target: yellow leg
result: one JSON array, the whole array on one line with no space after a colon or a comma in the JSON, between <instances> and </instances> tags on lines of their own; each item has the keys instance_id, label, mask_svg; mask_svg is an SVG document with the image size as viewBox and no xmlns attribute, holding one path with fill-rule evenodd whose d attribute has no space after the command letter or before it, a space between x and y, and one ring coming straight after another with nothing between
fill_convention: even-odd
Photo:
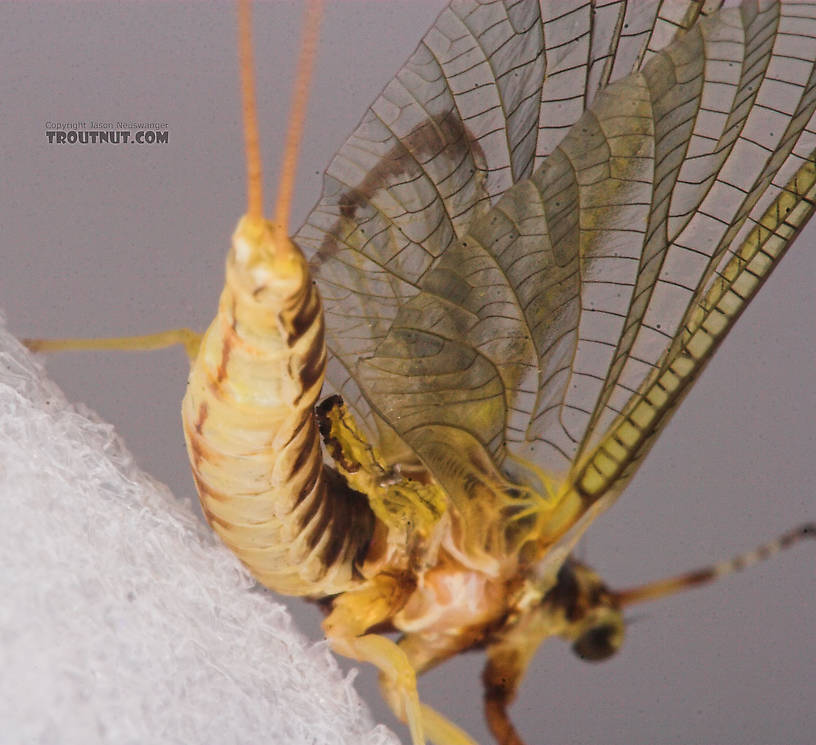
<instances>
[{"instance_id":1,"label":"yellow leg","mask_svg":"<svg viewBox=\"0 0 816 745\"><path fill-rule=\"evenodd\" d=\"M440 646L438 640L430 644L423 636L409 633L402 637L398 643L399 648L405 653L409 662L418 676L455 655L457 648L455 644L447 648ZM444 716L428 705L420 703L423 727L427 738L436 745L477 745L475 741L463 730ZM390 688L388 679L381 677L380 682L383 697L394 710L394 693Z\"/></svg>"},{"instance_id":2,"label":"yellow leg","mask_svg":"<svg viewBox=\"0 0 816 745\"><path fill-rule=\"evenodd\" d=\"M477 745L476 741L471 738L466 732L431 707L425 704L420 704L423 724L429 740L436 745Z\"/></svg>"},{"instance_id":3,"label":"yellow leg","mask_svg":"<svg viewBox=\"0 0 816 745\"><path fill-rule=\"evenodd\" d=\"M375 634L370 634L358 637L338 637L330 638L332 648L338 653L359 661L371 663L379 669L387 684L387 689L391 695L386 699L397 717L408 723L413 745L425 745L422 710L420 706L416 683L416 675L405 654L396 644L386 637Z\"/></svg>"},{"instance_id":4,"label":"yellow leg","mask_svg":"<svg viewBox=\"0 0 816 745\"><path fill-rule=\"evenodd\" d=\"M375 634L364 634L365 630L393 616L394 611L402 606L411 586L404 586L396 577L380 576L362 588L344 593L336 599L331 614L324 620L323 627L334 651L347 657L372 664L381 671L380 682L383 697L397 718L409 725L413 745L424 745L426 735L436 745L477 745L465 732L430 707L419 702L416 681L416 675L450 655L436 656L428 652L418 639L409 635L403 638L398 645L386 637Z\"/></svg>"},{"instance_id":5,"label":"yellow leg","mask_svg":"<svg viewBox=\"0 0 816 745\"><path fill-rule=\"evenodd\" d=\"M161 349L178 344L183 345L188 356L192 360L196 358L202 335L187 328L179 328L146 335L103 338L32 339L24 339L23 342L30 350L42 352L93 350L146 351Z\"/></svg>"},{"instance_id":6,"label":"yellow leg","mask_svg":"<svg viewBox=\"0 0 816 745\"><path fill-rule=\"evenodd\" d=\"M419 705L422 724L424 732L429 741L437 745L478 745L475 741L462 729L431 707L420 702ZM380 676L380 685L383 698L398 718L404 722L406 717L402 707L400 691L396 689L391 678L385 675Z\"/></svg>"}]
</instances>

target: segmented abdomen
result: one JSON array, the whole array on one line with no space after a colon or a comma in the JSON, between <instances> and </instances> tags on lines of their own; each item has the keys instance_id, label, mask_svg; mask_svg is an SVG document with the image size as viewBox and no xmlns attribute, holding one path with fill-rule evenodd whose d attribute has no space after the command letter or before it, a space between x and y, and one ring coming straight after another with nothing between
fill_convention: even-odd
<instances>
[{"instance_id":1,"label":"segmented abdomen","mask_svg":"<svg viewBox=\"0 0 816 745\"><path fill-rule=\"evenodd\" d=\"M347 590L360 580L358 569L366 554L375 520L365 496L349 488L343 479L324 463L314 407L322 386L326 357L323 316L319 297L300 251L290 243L282 253L270 244L267 227L244 218L237 228L227 262L227 276L217 315L203 338L199 354L193 363L181 412L190 459L203 510L212 527L263 584L279 592L294 595L329 595Z\"/></svg>"}]
</instances>

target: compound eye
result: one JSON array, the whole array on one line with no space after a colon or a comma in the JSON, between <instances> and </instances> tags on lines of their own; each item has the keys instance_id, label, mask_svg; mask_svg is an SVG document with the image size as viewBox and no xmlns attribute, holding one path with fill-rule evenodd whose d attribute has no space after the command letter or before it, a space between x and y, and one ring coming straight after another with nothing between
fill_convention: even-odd
<instances>
[{"instance_id":1,"label":"compound eye","mask_svg":"<svg viewBox=\"0 0 816 745\"><path fill-rule=\"evenodd\" d=\"M617 652L621 645L622 639L621 629L612 624L605 623L590 628L577 638L572 647L573 652L584 661L593 662L604 661Z\"/></svg>"}]
</instances>

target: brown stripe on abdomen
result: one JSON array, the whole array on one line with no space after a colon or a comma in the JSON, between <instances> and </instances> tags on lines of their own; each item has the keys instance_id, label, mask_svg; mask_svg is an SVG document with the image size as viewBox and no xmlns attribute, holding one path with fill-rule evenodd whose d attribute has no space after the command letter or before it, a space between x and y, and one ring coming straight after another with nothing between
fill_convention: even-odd
<instances>
[{"instance_id":1,"label":"brown stripe on abdomen","mask_svg":"<svg viewBox=\"0 0 816 745\"><path fill-rule=\"evenodd\" d=\"M312 549L320 547L318 555L326 571L338 563L350 562L355 576L360 576L360 569L366 557L374 531L375 517L366 496L350 487L344 477L328 466L323 466L323 477L320 490L320 503L309 521L304 521L302 529L309 532L306 536L308 546Z\"/></svg>"},{"instance_id":2,"label":"brown stripe on abdomen","mask_svg":"<svg viewBox=\"0 0 816 745\"><path fill-rule=\"evenodd\" d=\"M318 293L313 283L309 282L304 288L304 293L294 307L294 312L286 312L281 314L281 320L286 331L286 342L289 347L294 346L301 337L309 331L316 322L322 323L322 309Z\"/></svg>"}]
</instances>

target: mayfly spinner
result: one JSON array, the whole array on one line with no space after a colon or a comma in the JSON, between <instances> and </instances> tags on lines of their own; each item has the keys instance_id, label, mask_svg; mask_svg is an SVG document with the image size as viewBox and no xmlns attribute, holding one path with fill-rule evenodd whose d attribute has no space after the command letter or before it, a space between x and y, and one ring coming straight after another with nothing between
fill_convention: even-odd
<instances>
[{"instance_id":1,"label":"mayfly spinner","mask_svg":"<svg viewBox=\"0 0 816 745\"><path fill-rule=\"evenodd\" d=\"M711 581L814 534L807 525L730 562L633 589L612 590L572 552L587 526L614 502L717 347L812 213L816 191L816 3L750 2L724 9L715 2L564 4L524 0L477 3L453 0L363 119L326 171L323 197L297 234L287 237L289 199L320 10L310 6L280 194L272 222L263 219L247 6L241 6L242 68L250 192L248 212L235 231L217 316L204 336L185 331L97 343L125 349L184 342L193 363L182 415L194 476L207 520L261 583L279 592L318 599L328 612L323 627L335 651L379 667L385 699L410 729L413 743L472 744L469 735L419 700L415 676L469 648L486 650L485 705L491 731L505 745L523 742L507 712L538 645L550 636L562 637L583 660L605 660L623 643L625 609L636 603ZM86 341L29 342L39 349L90 346Z\"/></svg>"}]
</instances>

